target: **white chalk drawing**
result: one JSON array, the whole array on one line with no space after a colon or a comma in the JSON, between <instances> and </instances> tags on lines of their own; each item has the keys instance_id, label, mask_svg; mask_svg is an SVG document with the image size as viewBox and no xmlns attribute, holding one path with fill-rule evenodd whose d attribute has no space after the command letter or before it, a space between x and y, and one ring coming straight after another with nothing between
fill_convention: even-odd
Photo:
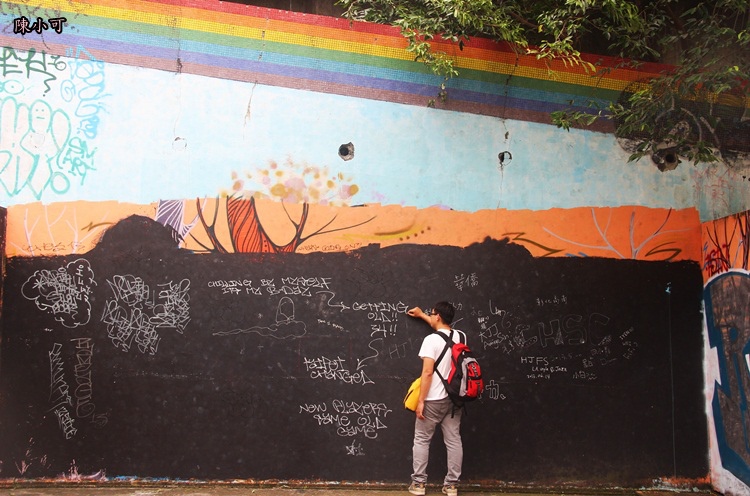
<instances>
[{"instance_id":1,"label":"white chalk drawing","mask_svg":"<svg viewBox=\"0 0 750 496\"><path fill-rule=\"evenodd\" d=\"M26 299L34 301L38 309L52 314L56 320L66 327L73 328L87 324L91 316L91 305L90 301L91 289L96 283L93 270L86 259L81 258L55 270L38 270L22 285L21 292Z\"/></svg>"},{"instance_id":2,"label":"white chalk drawing","mask_svg":"<svg viewBox=\"0 0 750 496\"><path fill-rule=\"evenodd\" d=\"M103 427L108 422L108 418L107 414L96 413L96 407L93 401L93 389L92 368L94 352L94 344L91 338L75 338L70 341L75 344L76 358L74 369L76 388L74 393L75 399L75 416L79 419L88 418L92 423L98 427Z\"/></svg>"},{"instance_id":3,"label":"white chalk drawing","mask_svg":"<svg viewBox=\"0 0 750 496\"><path fill-rule=\"evenodd\" d=\"M141 353L155 355L161 340L160 329L172 329L182 335L190 320L189 291L191 282L186 278L178 283L170 282L157 285L158 290L152 292L147 284L139 277L131 275L116 275L108 282L114 297L106 301L101 321L107 325L107 333L115 347L125 352L129 351L134 344Z\"/></svg>"},{"instance_id":4,"label":"white chalk drawing","mask_svg":"<svg viewBox=\"0 0 750 496\"><path fill-rule=\"evenodd\" d=\"M269 337L282 340L299 338L305 335L307 330L305 323L295 319L295 308L293 300L291 298L284 296L279 301L277 305L275 323L267 326L254 326L247 328L238 328L226 331L219 331L212 334L216 336L224 336L242 334L257 334L264 337Z\"/></svg>"},{"instance_id":5,"label":"white chalk drawing","mask_svg":"<svg viewBox=\"0 0 750 496\"><path fill-rule=\"evenodd\" d=\"M49 401L52 406L49 410L54 412L60 428L63 432L66 439L70 439L76 435L77 431L74 425L74 421L67 407L74 405L70 393L70 387L65 379L64 364L62 357L62 344L58 343L54 343L52 350L48 352L50 371Z\"/></svg>"}]
</instances>

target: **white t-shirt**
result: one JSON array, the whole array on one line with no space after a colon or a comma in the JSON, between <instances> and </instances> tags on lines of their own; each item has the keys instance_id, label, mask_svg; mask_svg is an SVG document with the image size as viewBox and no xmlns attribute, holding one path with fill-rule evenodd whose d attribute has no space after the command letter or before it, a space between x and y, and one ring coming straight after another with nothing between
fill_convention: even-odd
<instances>
[{"instance_id":1,"label":"white t-shirt","mask_svg":"<svg viewBox=\"0 0 750 496\"><path fill-rule=\"evenodd\" d=\"M443 333L446 337L450 335L450 330L446 329L442 329L432 333L425 337L419 351L419 358L431 358L436 361L447 344L445 339L438 335L437 332ZM429 390L425 400L439 400L447 397L448 395L440 378L437 374L433 373L430 390ZM446 380L451 368L451 354L449 349L440 362L435 364L435 368ZM453 342L460 342L463 332L453 329ZM463 340L465 341L465 334Z\"/></svg>"}]
</instances>

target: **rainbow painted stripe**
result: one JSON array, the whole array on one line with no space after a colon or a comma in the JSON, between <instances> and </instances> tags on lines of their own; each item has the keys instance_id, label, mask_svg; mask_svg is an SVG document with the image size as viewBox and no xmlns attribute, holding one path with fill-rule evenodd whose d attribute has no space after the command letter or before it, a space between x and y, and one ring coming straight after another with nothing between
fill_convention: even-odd
<instances>
[{"instance_id":1,"label":"rainbow painted stripe","mask_svg":"<svg viewBox=\"0 0 750 496\"><path fill-rule=\"evenodd\" d=\"M63 56L81 46L99 60L121 64L408 104L423 105L436 96L442 80L422 64L414 61L397 29L387 26L350 22L344 19L289 12L225 2L193 0L94 0L90 2L67 0L40 0L31 7L23 0L3 0L0 19L5 27L0 36L3 46L19 50L30 50ZM628 83L662 72L668 67L648 63L637 71L618 69L613 59L588 58L593 62L613 69L606 74L594 77L579 67L567 67L561 64L546 65L532 56L518 57L509 49L487 40L474 39L461 50L448 43L439 48L454 56L462 75L448 82L449 100L436 105L446 109L528 121L550 123L549 111L572 107L586 111L590 100L605 102L615 100ZM23 35L14 33L14 20L22 16L32 19L67 18L61 34L54 31L33 32ZM608 131L608 123L601 123L599 130Z\"/></svg>"}]
</instances>

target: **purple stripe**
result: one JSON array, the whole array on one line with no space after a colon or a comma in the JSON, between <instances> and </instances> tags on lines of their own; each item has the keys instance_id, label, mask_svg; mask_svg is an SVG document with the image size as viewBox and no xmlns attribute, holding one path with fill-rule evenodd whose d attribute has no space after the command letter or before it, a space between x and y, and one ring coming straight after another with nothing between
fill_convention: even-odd
<instances>
[{"instance_id":1,"label":"purple stripe","mask_svg":"<svg viewBox=\"0 0 750 496\"><path fill-rule=\"evenodd\" d=\"M59 35L55 33L53 39L47 33L46 42L70 47L83 46L91 52L99 50L108 52L106 61L134 65L129 56L135 55L166 62L167 64L152 64L160 69L174 65L176 72L178 65L177 58L183 63L190 63L213 67L221 67L249 73L260 73L278 76L336 84L351 87L390 91L432 98L437 96L439 77L434 85L406 82L369 76L278 64L196 52L189 52L176 48L167 48L114 41L99 38L95 39L64 33ZM569 106L542 101L508 96L500 94L484 93L454 88L449 88L449 98L457 102L462 101L497 107L513 108L521 110L548 113L554 110L562 110ZM26 36L27 41L38 43L41 37L35 33ZM2 41L18 41L18 39L0 35Z\"/></svg>"}]
</instances>

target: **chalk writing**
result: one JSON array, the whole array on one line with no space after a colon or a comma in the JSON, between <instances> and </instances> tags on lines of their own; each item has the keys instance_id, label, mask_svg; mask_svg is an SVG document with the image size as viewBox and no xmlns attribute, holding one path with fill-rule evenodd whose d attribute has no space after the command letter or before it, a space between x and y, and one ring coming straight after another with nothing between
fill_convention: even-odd
<instances>
[{"instance_id":1,"label":"chalk writing","mask_svg":"<svg viewBox=\"0 0 750 496\"><path fill-rule=\"evenodd\" d=\"M537 380L544 379L550 379L553 374L563 373L567 373L568 371L566 367L557 365L550 365L551 359L546 356L520 356L520 363L523 365L529 365L529 373L526 374L527 379Z\"/></svg>"},{"instance_id":2,"label":"chalk writing","mask_svg":"<svg viewBox=\"0 0 750 496\"><path fill-rule=\"evenodd\" d=\"M337 381L349 384L359 384L363 385L370 384L374 384L374 382L368 378L364 371L359 371L352 373L345 365L346 360L339 357L332 359L325 357L320 357L312 359L304 358L304 363L306 371L310 373L310 377L314 379L322 379L332 381Z\"/></svg>"},{"instance_id":3,"label":"chalk writing","mask_svg":"<svg viewBox=\"0 0 750 496\"><path fill-rule=\"evenodd\" d=\"M96 407L92 400L93 392L93 383L91 375L91 369L93 361L94 345L91 338L75 338L71 340L75 345L76 351L76 362L74 368L76 383L75 395L76 399L75 412L77 418L89 418L92 423L99 427L105 426L108 421L107 414L95 414Z\"/></svg>"},{"instance_id":4,"label":"chalk writing","mask_svg":"<svg viewBox=\"0 0 750 496\"><path fill-rule=\"evenodd\" d=\"M501 399L504 400L506 399L506 396L500 392L500 386L494 379L489 381L485 386L484 390L487 394L490 399L495 400Z\"/></svg>"},{"instance_id":5,"label":"chalk writing","mask_svg":"<svg viewBox=\"0 0 750 496\"><path fill-rule=\"evenodd\" d=\"M58 420L59 426L63 432L66 439L72 438L77 432L72 418L66 405L72 406L73 403L70 394L70 388L64 377L64 365L61 354L62 352L62 344L58 343L54 343L52 350L48 352L50 371L49 401L53 406L50 410L54 412Z\"/></svg>"},{"instance_id":6,"label":"chalk writing","mask_svg":"<svg viewBox=\"0 0 750 496\"><path fill-rule=\"evenodd\" d=\"M398 303L386 302L355 302L351 305L351 309L355 311L366 311L375 314L381 314L389 312L399 314L404 313L409 309L408 305L400 301Z\"/></svg>"},{"instance_id":7,"label":"chalk writing","mask_svg":"<svg viewBox=\"0 0 750 496\"><path fill-rule=\"evenodd\" d=\"M282 294L287 295L312 296L311 289L316 289L329 290L330 278L324 277L282 277L279 285L277 286L274 280L263 281L266 291L271 295L275 295Z\"/></svg>"},{"instance_id":8,"label":"chalk writing","mask_svg":"<svg viewBox=\"0 0 750 496\"><path fill-rule=\"evenodd\" d=\"M536 297L536 306L554 305L567 304L568 300L566 295L554 295L550 297Z\"/></svg>"},{"instance_id":9,"label":"chalk writing","mask_svg":"<svg viewBox=\"0 0 750 496\"><path fill-rule=\"evenodd\" d=\"M500 322L493 322L489 319L481 319L480 324L481 331L480 335L484 348L502 349L505 353L539 344L544 348L551 345L557 346L570 345L585 345L590 338L599 334L600 328L606 326L610 319L605 315L594 312L585 317L579 314L571 314L551 318L546 322L536 322L536 333L531 325L507 310L492 308L492 314L500 318Z\"/></svg>"},{"instance_id":10,"label":"chalk writing","mask_svg":"<svg viewBox=\"0 0 750 496\"><path fill-rule=\"evenodd\" d=\"M332 328L338 331L342 332L346 332L346 331L342 325L326 320L322 319L317 319L318 324L321 324Z\"/></svg>"},{"instance_id":11,"label":"chalk writing","mask_svg":"<svg viewBox=\"0 0 750 496\"><path fill-rule=\"evenodd\" d=\"M190 281L186 279L177 284L170 282L158 285L158 290L152 293L146 283L139 277L131 275L116 275L113 279L107 281L115 297L105 302L105 308L101 321L107 324L107 333L115 347L127 353L135 342L140 353L156 355L161 338L157 330L169 327L182 335L189 322L189 291Z\"/></svg>"},{"instance_id":12,"label":"chalk writing","mask_svg":"<svg viewBox=\"0 0 750 496\"><path fill-rule=\"evenodd\" d=\"M66 406L61 406L53 411L58 419L59 426L63 431L66 439L69 439L76 435L77 430L74 426L74 420L71 416L69 411Z\"/></svg>"},{"instance_id":13,"label":"chalk writing","mask_svg":"<svg viewBox=\"0 0 750 496\"><path fill-rule=\"evenodd\" d=\"M256 281L248 279L214 280L207 283L208 287L221 289L223 294L248 294L260 296L265 293L272 296L279 295L304 296L311 297L314 293L310 290L317 289L328 290L331 280L329 277L307 277L297 276L295 277L281 277L278 282L273 278Z\"/></svg>"},{"instance_id":14,"label":"chalk writing","mask_svg":"<svg viewBox=\"0 0 750 496\"><path fill-rule=\"evenodd\" d=\"M391 411L385 403L358 402L335 399L331 403L330 412L327 403L302 404L299 408L299 414L308 414L316 421L318 426L335 426L337 436L346 437L354 437L360 435L370 439L377 439L378 431L388 428L383 421Z\"/></svg>"},{"instance_id":15,"label":"chalk writing","mask_svg":"<svg viewBox=\"0 0 750 496\"><path fill-rule=\"evenodd\" d=\"M365 454L361 444L355 441L353 441L351 445L346 445L346 454L350 456L364 456Z\"/></svg>"},{"instance_id":16,"label":"chalk writing","mask_svg":"<svg viewBox=\"0 0 750 496\"><path fill-rule=\"evenodd\" d=\"M88 243L72 241L70 242L42 242L38 244L23 244L25 245L18 244L19 250L29 253L37 253L41 252L54 253L60 253L65 254L86 251L89 247Z\"/></svg>"},{"instance_id":17,"label":"chalk writing","mask_svg":"<svg viewBox=\"0 0 750 496\"><path fill-rule=\"evenodd\" d=\"M577 371L573 374L573 379L581 380L586 381L593 381L597 379L597 375L593 373L581 370Z\"/></svg>"},{"instance_id":18,"label":"chalk writing","mask_svg":"<svg viewBox=\"0 0 750 496\"><path fill-rule=\"evenodd\" d=\"M238 279L236 280L215 280L207 282L207 287L212 288L217 288L221 290L223 294L246 294L259 296L263 294L261 286L254 286L252 280L243 279L243 280Z\"/></svg>"},{"instance_id":19,"label":"chalk writing","mask_svg":"<svg viewBox=\"0 0 750 496\"><path fill-rule=\"evenodd\" d=\"M364 243L358 242L353 242L344 244L341 245L337 244L321 245L306 243L303 244L297 248L297 252L306 252L319 251L326 252L349 251L355 250L360 247L364 246Z\"/></svg>"},{"instance_id":20,"label":"chalk writing","mask_svg":"<svg viewBox=\"0 0 750 496\"><path fill-rule=\"evenodd\" d=\"M57 34L61 34L63 26L67 21L66 17L49 18L47 23L39 16L34 23L31 23L29 19L24 16L22 16L13 20L13 33L23 35L35 32L39 34L47 30L51 27Z\"/></svg>"},{"instance_id":21,"label":"chalk writing","mask_svg":"<svg viewBox=\"0 0 750 496\"><path fill-rule=\"evenodd\" d=\"M549 380L557 376L570 377L577 380L593 381L601 377L601 373L591 371L596 368L609 366L621 359L631 360L638 350L638 342L633 338L635 329L631 327L620 334L619 339L608 332L609 317L595 311L585 315L573 313L549 317L546 321L530 322L508 310L493 307L490 301L490 316L475 314L480 328L480 338L484 349L496 349L505 354L517 354L521 365L525 367L525 378L532 380ZM550 299L552 305L567 304L567 296L554 297ZM551 303L538 298L537 305L542 307ZM533 353L541 347L545 354Z\"/></svg>"},{"instance_id":22,"label":"chalk writing","mask_svg":"<svg viewBox=\"0 0 750 496\"><path fill-rule=\"evenodd\" d=\"M464 287L476 287L478 284L478 278L475 272L467 275L463 274L457 275L455 276L453 281L455 286L459 291L463 291Z\"/></svg>"},{"instance_id":23,"label":"chalk writing","mask_svg":"<svg viewBox=\"0 0 750 496\"><path fill-rule=\"evenodd\" d=\"M96 285L93 272L88 261L84 259L78 259L56 270L37 270L22 286L21 293L27 299L35 302L38 309L52 314L56 320L66 327L73 328L86 324L90 321L91 307L90 298L92 285Z\"/></svg>"}]
</instances>

